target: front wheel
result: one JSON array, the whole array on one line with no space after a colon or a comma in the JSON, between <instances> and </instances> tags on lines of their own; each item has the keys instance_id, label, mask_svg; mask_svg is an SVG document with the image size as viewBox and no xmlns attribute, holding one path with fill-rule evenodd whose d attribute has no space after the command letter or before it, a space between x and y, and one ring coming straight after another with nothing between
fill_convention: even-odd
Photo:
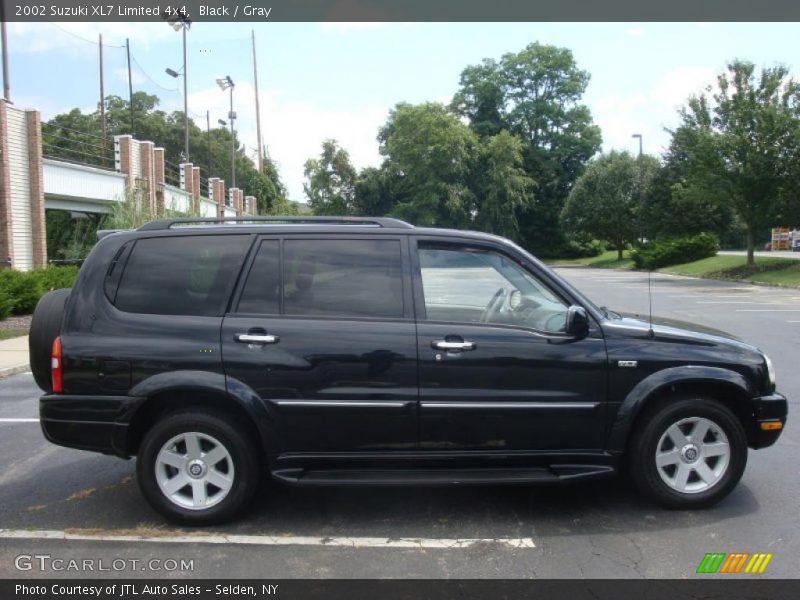
<instances>
[{"instance_id":1,"label":"front wheel","mask_svg":"<svg viewBox=\"0 0 800 600\"><path fill-rule=\"evenodd\" d=\"M644 493L666 507L682 509L704 508L719 502L737 485L744 471L748 452L746 434L736 415L721 403L705 398L687 398L670 402L647 416L640 430L635 433L629 451L630 470L637 487Z\"/></svg>"},{"instance_id":2,"label":"front wheel","mask_svg":"<svg viewBox=\"0 0 800 600\"><path fill-rule=\"evenodd\" d=\"M214 411L198 409L173 413L158 421L147 433L141 445L137 460L137 477L142 493L154 508L169 519L187 524L210 524L222 522L235 516L252 498L259 482L259 473L256 444L246 432L247 428L225 414Z\"/></svg>"}]
</instances>

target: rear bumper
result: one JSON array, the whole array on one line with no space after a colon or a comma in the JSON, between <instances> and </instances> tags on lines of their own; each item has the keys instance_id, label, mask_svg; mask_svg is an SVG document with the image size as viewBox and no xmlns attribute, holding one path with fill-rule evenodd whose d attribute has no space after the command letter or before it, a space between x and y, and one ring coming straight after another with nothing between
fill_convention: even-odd
<instances>
[{"instance_id":1,"label":"rear bumper","mask_svg":"<svg viewBox=\"0 0 800 600\"><path fill-rule=\"evenodd\" d=\"M57 394L47 394L40 398L39 408L41 428L46 439L55 444L68 447L128 457L127 444L128 430L131 418L136 409L144 399L125 396L81 396Z\"/></svg>"},{"instance_id":2,"label":"rear bumper","mask_svg":"<svg viewBox=\"0 0 800 600\"><path fill-rule=\"evenodd\" d=\"M788 405L786 397L776 392L766 396L758 397L753 399L753 406L755 417L755 431L753 437L753 448L757 449L767 447L772 445L776 442L782 431L786 421L788 410ZM780 427L776 429L770 429L766 430L762 429L762 424L776 424L780 422Z\"/></svg>"}]
</instances>

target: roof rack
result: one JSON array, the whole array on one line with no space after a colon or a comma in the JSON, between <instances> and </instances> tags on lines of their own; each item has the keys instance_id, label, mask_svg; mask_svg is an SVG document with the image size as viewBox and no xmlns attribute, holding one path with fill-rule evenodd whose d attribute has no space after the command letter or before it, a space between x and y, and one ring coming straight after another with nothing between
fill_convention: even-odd
<instances>
[{"instance_id":1,"label":"roof rack","mask_svg":"<svg viewBox=\"0 0 800 600\"><path fill-rule=\"evenodd\" d=\"M211 225L218 224L222 225L231 223L264 224L305 224L314 225L323 224L346 225L362 225L386 228L413 228L413 225L401 220L387 217L334 217L312 216L246 216L244 217L188 218L175 218L159 219L146 223L138 228L139 231L165 230L177 225L210 224Z\"/></svg>"}]
</instances>

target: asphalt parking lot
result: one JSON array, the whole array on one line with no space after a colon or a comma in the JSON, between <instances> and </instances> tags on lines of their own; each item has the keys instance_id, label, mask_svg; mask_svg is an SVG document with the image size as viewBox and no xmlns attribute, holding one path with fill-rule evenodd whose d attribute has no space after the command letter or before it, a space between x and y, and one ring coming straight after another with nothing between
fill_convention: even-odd
<instances>
[{"instance_id":1,"label":"asphalt parking lot","mask_svg":"<svg viewBox=\"0 0 800 600\"><path fill-rule=\"evenodd\" d=\"M38 390L29 374L17 375L0 382L0 577L39 576L76 577L109 576L109 572L41 570L36 562L24 573L14 566L18 555L46 555L60 559L120 559L126 562L118 576L236 577L419 577L517 578L536 577L691 577L706 552L769 552L775 555L762 577L797 577L800 552L800 438L797 409L800 388L800 291L655 275L652 280L654 313L726 329L767 351L775 362L779 389L790 397L790 418L784 434L775 447L752 453L742 482L726 500L712 510L680 512L662 510L639 497L623 479L555 487L302 489L265 485L256 504L235 524L203 530L203 536L164 523L141 499L134 478L134 462L53 446L43 439L36 420ZM599 304L618 310L647 314L647 274L565 267L559 272ZM193 560L192 571L143 571L151 558L167 561ZM91 539L60 539L69 535Z\"/></svg>"}]
</instances>

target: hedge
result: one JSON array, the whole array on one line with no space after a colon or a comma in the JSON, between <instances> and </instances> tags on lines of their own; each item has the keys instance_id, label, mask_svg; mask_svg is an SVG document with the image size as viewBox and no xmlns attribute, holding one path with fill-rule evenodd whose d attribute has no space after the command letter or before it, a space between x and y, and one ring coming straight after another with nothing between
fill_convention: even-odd
<instances>
[{"instance_id":1,"label":"hedge","mask_svg":"<svg viewBox=\"0 0 800 600\"><path fill-rule=\"evenodd\" d=\"M715 235L705 233L694 236L653 241L633 251L632 256L636 268L651 270L669 266L691 262L716 255L719 249L719 240Z\"/></svg>"},{"instance_id":2,"label":"hedge","mask_svg":"<svg viewBox=\"0 0 800 600\"><path fill-rule=\"evenodd\" d=\"M9 269L0 270L0 320L13 314L19 315L32 313L39 299L48 291L66 287L71 287L78 273L78 266L50 266L26 272Z\"/></svg>"}]
</instances>

